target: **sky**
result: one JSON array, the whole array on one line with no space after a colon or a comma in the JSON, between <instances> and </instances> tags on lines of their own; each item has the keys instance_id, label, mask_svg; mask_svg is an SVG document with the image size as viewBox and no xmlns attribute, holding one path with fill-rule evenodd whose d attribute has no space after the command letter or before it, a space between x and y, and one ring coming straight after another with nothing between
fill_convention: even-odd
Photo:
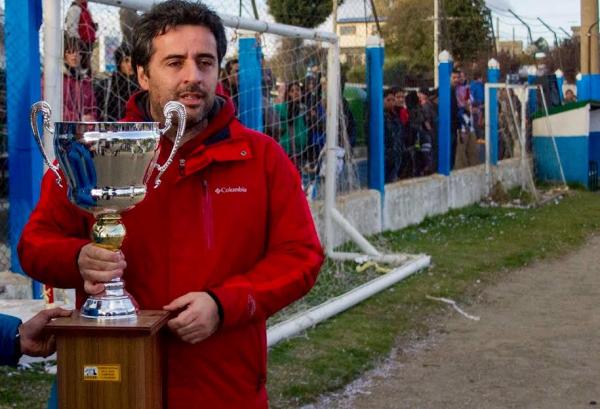
<instances>
[{"instance_id":1,"label":"sky","mask_svg":"<svg viewBox=\"0 0 600 409\"><path fill-rule=\"evenodd\" d=\"M517 40L527 40L527 29L515 18L508 12L509 8L522 18L525 22L531 26L532 34L534 40L541 36L545 37L551 45L553 41L553 34L547 30L537 18L541 18L546 23L556 32L559 38L565 38L566 34L559 29L560 26L570 34L571 32L571 26L580 26L580 0L486 0L486 3L493 13L494 19L494 26L496 26L496 19L500 18L500 35L501 39L512 39L513 26L515 29L515 36Z\"/></svg>"}]
</instances>

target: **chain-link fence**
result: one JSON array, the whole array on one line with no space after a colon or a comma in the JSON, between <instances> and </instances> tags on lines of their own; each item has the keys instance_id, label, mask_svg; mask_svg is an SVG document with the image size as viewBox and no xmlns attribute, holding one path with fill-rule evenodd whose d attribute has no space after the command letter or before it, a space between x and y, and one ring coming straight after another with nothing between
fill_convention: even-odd
<instances>
[{"instance_id":1,"label":"chain-link fence","mask_svg":"<svg viewBox=\"0 0 600 409\"><path fill-rule=\"evenodd\" d=\"M6 78L6 64L5 41L4 28L5 22L4 15L4 0L0 0L0 20L2 27L0 31L0 271L5 271L10 269L10 259L11 255L10 248L9 225L9 204L8 197L9 193L8 154L7 110L7 98L11 97L7 95Z\"/></svg>"}]
</instances>

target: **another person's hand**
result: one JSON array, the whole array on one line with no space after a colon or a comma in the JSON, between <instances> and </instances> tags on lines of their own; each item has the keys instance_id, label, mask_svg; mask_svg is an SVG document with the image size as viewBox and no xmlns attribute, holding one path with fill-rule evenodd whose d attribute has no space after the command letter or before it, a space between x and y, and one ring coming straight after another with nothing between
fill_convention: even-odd
<instances>
[{"instance_id":1,"label":"another person's hand","mask_svg":"<svg viewBox=\"0 0 600 409\"><path fill-rule=\"evenodd\" d=\"M105 249L95 245L92 242L82 247L77 260L81 275L84 280L84 289L86 293L94 295L102 292L105 288L103 283L107 282L117 277L121 277L127 264L121 251L117 252Z\"/></svg>"},{"instance_id":2,"label":"another person's hand","mask_svg":"<svg viewBox=\"0 0 600 409\"><path fill-rule=\"evenodd\" d=\"M51 319L59 317L67 317L71 315L72 311L60 308L60 307L41 311L28 321L22 324L19 329L20 337L20 347L23 354L31 356L40 356L45 357L51 355L55 350L55 341L54 336L46 334L43 332L45 326Z\"/></svg>"},{"instance_id":3,"label":"another person's hand","mask_svg":"<svg viewBox=\"0 0 600 409\"><path fill-rule=\"evenodd\" d=\"M184 341L193 344L197 343L207 338L217 330L219 322L218 306L211 296L205 292L190 292L174 300L169 304L163 307L165 310L173 312L179 310L183 310L174 318L168 322L168 327Z\"/></svg>"}]
</instances>

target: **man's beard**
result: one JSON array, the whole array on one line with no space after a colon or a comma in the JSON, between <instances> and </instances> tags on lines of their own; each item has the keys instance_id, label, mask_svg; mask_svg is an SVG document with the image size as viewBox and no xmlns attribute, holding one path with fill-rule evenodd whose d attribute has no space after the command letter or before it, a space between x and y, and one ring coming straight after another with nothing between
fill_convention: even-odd
<instances>
[{"instance_id":1,"label":"man's beard","mask_svg":"<svg viewBox=\"0 0 600 409\"><path fill-rule=\"evenodd\" d=\"M199 85L189 85L175 93L169 101L174 101L180 102L184 99L181 96L186 93L196 93L204 103L201 106L201 111L191 115L187 107L186 108L186 130L190 129L206 120L214 104L215 98L215 94L211 95L201 89ZM153 116L158 116L163 124L166 119L164 116L164 106L168 101L151 100L151 103L154 111ZM179 117L175 114L172 118L174 124L177 124Z\"/></svg>"}]
</instances>

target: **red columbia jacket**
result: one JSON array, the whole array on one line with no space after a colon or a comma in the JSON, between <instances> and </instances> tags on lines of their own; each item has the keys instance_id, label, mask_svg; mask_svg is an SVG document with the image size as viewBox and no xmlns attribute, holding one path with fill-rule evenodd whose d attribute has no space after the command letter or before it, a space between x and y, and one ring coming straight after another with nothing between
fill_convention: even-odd
<instances>
[{"instance_id":1,"label":"red columbia jacket","mask_svg":"<svg viewBox=\"0 0 600 409\"><path fill-rule=\"evenodd\" d=\"M124 274L127 289L144 309L159 309L174 299L191 291L209 291L217 297L222 307L223 319L217 332L203 342L193 345L181 341L173 335L169 335L167 356L168 409L221 408L266 408L268 404L266 389L266 318L307 293L314 283L323 260L323 254L297 172L277 142L267 136L244 127L235 117L231 100L217 96L220 108L212 117L207 128L179 149L173 163L164 174L159 188L153 189L156 172L149 178L146 198L135 208L122 214L127 233L122 248L128 266ZM23 232L18 248L22 266L31 277L55 287L77 288L78 308L85 298L76 260L81 247L88 243L93 218L70 203L65 189L57 186L53 174L47 173L44 178L40 200ZM149 121L143 110L145 93L138 93L128 101L126 121ZM166 138L161 138L159 163L163 164L173 144Z\"/></svg>"}]
</instances>

